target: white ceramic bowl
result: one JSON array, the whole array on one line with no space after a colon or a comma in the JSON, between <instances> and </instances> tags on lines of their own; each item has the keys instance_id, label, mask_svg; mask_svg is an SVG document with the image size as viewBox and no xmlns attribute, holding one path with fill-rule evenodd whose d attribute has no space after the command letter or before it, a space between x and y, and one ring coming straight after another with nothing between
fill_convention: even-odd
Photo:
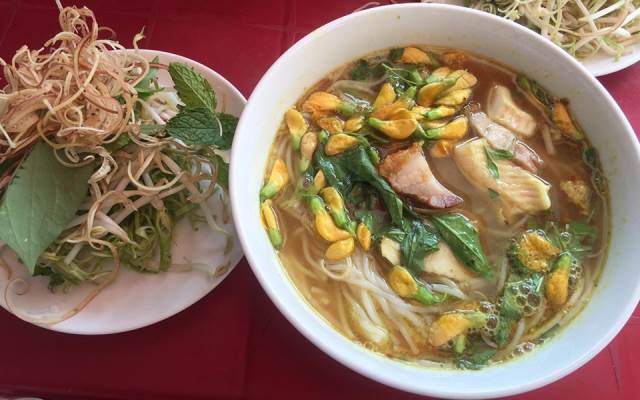
<instances>
[{"instance_id":1,"label":"white ceramic bowl","mask_svg":"<svg viewBox=\"0 0 640 400\"><path fill-rule=\"evenodd\" d=\"M192 305L218 286L243 257L240 246L234 234L232 249L227 256L223 254L226 242L222 235L212 232L208 227L194 231L186 219L176 225L172 256L175 263L203 263L213 267L228 264L229 268L223 274L212 276L203 271L171 272L156 274L140 273L125 267L121 268L115 280L105 288L80 312L71 318L53 325L41 325L42 327L61 332L88 335L124 332L144 327L172 316ZM33 315L59 315L77 305L84 296L93 289L93 285L85 284L65 292L57 291L53 293L47 289L48 277L31 277L24 266L18 262L13 252L6 247L0 253L6 258L13 272L13 278L22 278L31 286L26 294L15 297L19 312L37 318ZM175 54L152 50L138 50L148 61L157 56L161 63L181 62L190 65L210 82L217 95L219 111L223 111L239 116L246 102L244 96L226 79L211 69L197 62ZM160 84L170 86L172 82L168 72L161 70L158 75ZM217 212L223 205L212 196L208 204ZM5 273L0 273L0 293L4 293L7 282ZM220 225L233 234L234 226L230 221ZM4 297L0 295L0 306L7 308Z\"/></svg>"},{"instance_id":2,"label":"white ceramic bowl","mask_svg":"<svg viewBox=\"0 0 640 400\"><path fill-rule=\"evenodd\" d=\"M379 382L411 392L447 398L484 398L511 395L535 389L565 376L585 363L606 346L624 325L640 298L640 269L636 267L640 256L640 247L635 243L640 222L640 211L637 204L640 194L640 150L632 128L615 102L602 86L582 65L560 49L528 29L489 14L459 7L429 4L407 4L376 8L343 17L314 31L291 48L270 68L255 89L243 113L234 141L231 166L231 195L235 221L244 250L256 276L270 297L292 324L316 345L341 363ZM281 266L260 223L259 212L259 194L269 150L284 113L309 87L333 69L375 50L415 43L437 45L463 49L492 58L528 75L556 93L569 98L574 114L600 152L605 173L609 179L612 201L612 237L609 258L602 277L589 305L560 335L527 356L479 371L462 371L427 369L399 362L377 355L346 339L325 322L301 297Z\"/></svg>"}]
</instances>

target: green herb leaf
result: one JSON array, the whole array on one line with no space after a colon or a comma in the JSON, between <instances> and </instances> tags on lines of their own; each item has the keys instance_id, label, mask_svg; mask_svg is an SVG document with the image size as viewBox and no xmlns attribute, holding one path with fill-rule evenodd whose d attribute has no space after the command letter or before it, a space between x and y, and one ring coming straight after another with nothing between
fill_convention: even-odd
<instances>
[{"instance_id":1,"label":"green herb leaf","mask_svg":"<svg viewBox=\"0 0 640 400\"><path fill-rule=\"evenodd\" d=\"M40 255L61 233L74 216L82 202L87 198L88 180L93 170L92 164L77 168L70 168L63 165L56 159L52 149L45 142L39 142L18 168L0 203L0 238L15 251L27 268L32 273Z\"/></svg>"},{"instance_id":2,"label":"green herb leaf","mask_svg":"<svg viewBox=\"0 0 640 400\"><path fill-rule=\"evenodd\" d=\"M477 342L467 347L463 354L457 358L457 366L462 369L475 370L479 370L489 362L497 352L497 349L492 348L485 344Z\"/></svg>"},{"instance_id":3,"label":"green herb leaf","mask_svg":"<svg viewBox=\"0 0 640 400\"><path fill-rule=\"evenodd\" d=\"M319 169L323 171L325 178L329 185L335 187L344 197L350 192L352 185L351 180L337 158L327 156L324 150L328 138L328 134L325 130L319 133L320 138L319 143L314 154L314 162Z\"/></svg>"},{"instance_id":4,"label":"green herb leaf","mask_svg":"<svg viewBox=\"0 0 640 400\"><path fill-rule=\"evenodd\" d=\"M440 240L437 234L433 228L418 221L412 221L406 234L400 243L402 264L415 276L420 275L424 270L424 258L426 255L439 250L438 244Z\"/></svg>"},{"instance_id":5,"label":"green herb leaf","mask_svg":"<svg viewBox=\"0 0 640 400\"><path fill-rule=\"evenodd\" d=\"M489 196L491 200L495 200L499 198L499 193L494 190L489 188L488 190Z\"/></svg>"},{"instance_id":6,"label":"green herb leaf","mask_svg":"<svg viewBox=\"0 0 640 400\"><path fill-rule=\"evenodd\" d=\"M188 145L213 145L219 148L226 148L230 147L230 136L224 134L224 126L209 109L201 107L191 109L187 108L180 111L177 115L167 122L166 127L167 133L171 136L182 141Z\"/></svg>"},{"instance_id":7,"label":"green herb leaf","mask_svg":"<svg viewBox=\"0 0 640 400\"><path fill-rule=\"evenodd\" d=\"M489 278L493 277L493 270L487 259L480 243L479 234L471 222L461 214L451 214L433 215L431 219L443 239L451 248L454 254L469 268L485 278Z\"/></svg>"},{"instance_id":8,"label":"green herb leaf","mask_svg":"<svg viewBox=\"0 0 640 400\"><path fill-rule=\"evenodd\" d=\"M224 150L230 149L233 141L234 136L238 121L238 117L229 114L223 113L217 113L216 116L218 119L222 128L222 141L217 145L219 149Z\"/></svg>"},{"instance_id":9,"label":"green herb leaf","mask_svg":"<svg viewBox=\"0 0 640 400\"><path fill-rule=\"evenodd\" d=\"M152 95L163 90L157 83L157 78L158 68L151 67L145 76L134 88L138 94L138 98L145 99ZM158 63L160 58L156 57L150 62Z\"/></svg>"},{"instance_id":10,"label":"green herb leaf","mask_svg":"<svg viewBox=\"0 0 640 400\"><path fill-rule=\"evenodd\" d=\"M360 59L356 64L351 71L351 78L354 80L366 80L370 77L372 72L368 62L366 60Z\"/></svg>"},{"instance_id":11,"label":"green herb leaf","mask_svg":"<svg viewBox=\"0 0 640 400\"><path fill-rule=\"evenodd\" d=\"M403 48L394 48L389 51L389 53L388 57L391 61L395 61L394 62L398 60L402 57L404 50Z\"/></svg>"},{"instance_id":12,"label":"green herb leaf","mask_svg":"<svg viewBox=\"0 0 640 400\"><path fill-rule=\"evenodd\" d=\"M504 159L509 160L514 158L514 157L513 153L507 150L501 149L489 149L489 151L492 155L494 159Z\"/></svg>"},{"instance_id":13,"label":"green herb leaf","mask_svg":"<svg viewBox=\"0 0 640 400\"><path fill-rule=\"evenodd\" d=\"M152 136L163 136L166 132L166 125L156 124L145 124L140 126L140 133L145 135Z\"/></svg>"},{"instance_id":14,"label":"green herb leaf","mask_svg":"<svg viewBox=\"0 0 640 400\"><path fill-rule=\"evenodd\" d=\"M400 198L391 187L378 173L377 169L372 162L364 145L359 145L358 147L346 153L340 157L340 164L343 170L348 172L353 182L364 182L372 186L379 194L385 204L385 206L391 217L392 222L398 226L403 226L403 212L404 204ZM325 170L325 177L329 180Z\"/></svg>"},{"instance_id":15,"label":"green herb leaf","mask_svg":"<svg viewBox=\"0 0 640 400\"><path fill-rule=\"evenodd\" d=\"M493 156L490 150L487 146L484 146L484 150L486 155L486 165L490 175L497 179L499 178L499 171L497 165Z\"/></svg>"},{"instance_id":16,"label":"green herb leaf","mask_svg":"<svg viewBox=\"0 0 640 400\"><path fill-rule=\"evenodd\" d=\"M175 62L169 64L169 73L174 83L174 86L182 102L189 108L205 108L213 112L216 108L217 103L215 94L209 82L200 74L191 67L183 63Z\"/></svg>"}]
</instances>

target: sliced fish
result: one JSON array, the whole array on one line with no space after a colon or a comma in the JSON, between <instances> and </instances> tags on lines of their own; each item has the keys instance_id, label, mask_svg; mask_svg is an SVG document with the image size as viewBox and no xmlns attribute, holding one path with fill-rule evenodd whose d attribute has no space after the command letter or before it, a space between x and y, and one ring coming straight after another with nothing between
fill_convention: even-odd
<instances>
[{"instance_id":1,"label":"sliced fish","mask_svg":"<svg viewBox=\"0 0 640 400\"><path fill-rule=\"evenodd\" d=\"M531 172L536 173L543 163L542 159L536 154L534 150L518 139L515 134L508 129L499 124L493 122L483 111L467 111L467 115L472 127L478 135L486 139L492 148L509 151L514 155L513 161L518 165L526 169Z\"/></svg>"},{"instance_id":2,"label":"sliced fish","mask_svg":"<svg viewBox=\"0 0 640 400\"><path fill-rule=\"evenodd\" d=\"M534 135L537 125L535 119L531 115L520 108L514 101L511 95L511 91L506 86L496 85L489 91L488 100L487 113L491 119L508 128L520 136L528 138Z\"/></svg>"},{"instance_id":3,"label":"sliced fish","mask_svg":"<svg viewBox=\"0 0 640 400\"><path fill-rule=\"evenodd\" d=\"M489 189L497 194L494 202L507 223L512 223L524 215L532 215L550 208L551 204L549 194L550 185L539 177L507 160L496 160L498 176L493 176L488 167L486 151L490 143L484 138L475 138L456 147L454 151L454 159L459 169L468 181L477 188L484 191L489 195Z\"/></svg>"}]
</instances>

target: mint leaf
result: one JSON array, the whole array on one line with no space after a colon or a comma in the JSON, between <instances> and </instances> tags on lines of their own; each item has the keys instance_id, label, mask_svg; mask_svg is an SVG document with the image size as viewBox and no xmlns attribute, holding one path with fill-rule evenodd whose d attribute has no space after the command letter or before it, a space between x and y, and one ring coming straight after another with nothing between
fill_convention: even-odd
<instances>
[{"instance_id":1,"label":"mint leaf","mask_svg":"<svg viewBox=\"0 0 640 400\"><path fill-rule=\"evenodd\" d=\"M0 203L0 239L13 249L32 274L39 257L54 240L58 238L69 222L74 216L82 202L87 198L88 180L93 170L92 164L77 168L70 168L63 165L56 159L52 149L45 142L39 142L18 168Z\"/></svg>"},{"instance_id":2,"label":"mint leaf","mask_svg":"<svg viewBox=\"0 0 640 400\"><path fill-rule=\"evenodd\" d=\"M225 146L228 140L223 137L222 130L222 124L218 121L213 113L208 108L200 108L188 109L180 110L180 113L167 122L166 127L167 133L171 136L182 141L188 145L206 145Z\"/></svg>"},{"instance_id":3,"label":"mint leaf","mask_svg":"<svg viewBox=\"0 0 640 400\"><path fill-rule=\"evenodd\" d=\"M143 134L150 136L163 136L165 131L166 125L154 124L143 124L145 125L140 125L140 133Z\"/></svg>"},{"instance_id":4,"label":"mint leaf","mask_svg":"<svg viewBox=\"0 0 640 400\"><path fill-rule=\"evenodd\" d=\"M232 143L234 135L237 125L238 121L238 117L229 114L223 113L217 113L216 116L220 122L220 124L222 127L222 140L220 144L218 144L218 148L224 150L231 148Z\"/></svg>"},{"instance_id":5,"label":"mint leaf","mask_svg":"<svg viewBox=\"0 0 640 400\"><path fill-rule=\"evenodd\" d=\"M213 112L217 105L215 93L207 80L200 74L188 65L181 63L170 63L168 71L174 83L174 86L178 93L178 95L187 108L206 108Z\"/></svg>"}]
</instances>

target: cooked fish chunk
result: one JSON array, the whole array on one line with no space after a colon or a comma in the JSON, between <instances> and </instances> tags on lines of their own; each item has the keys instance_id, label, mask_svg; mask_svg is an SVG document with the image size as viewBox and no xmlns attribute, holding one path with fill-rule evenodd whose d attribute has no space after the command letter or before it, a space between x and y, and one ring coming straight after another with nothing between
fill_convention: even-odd
<instances>
[{"instance_id":1,"label":"cooked fish chunk","mask_svg":"<svg viewBox=\"0 0 640 400\"><path fill-rule=\"evenodd\" d=\"M488 192L491 188L497 195L495 201L506 222L510 223L514 222L523 215L531 215L546 210L550 207L549 189L550 185L537 176L507 160L496 160L498 176L494 178L488 167L486 149L489 144L486 139L476 138L457 146L454 151L454 159L459 169L469 182L479 189Z\"/></svg>"},{"instance_id":2,"label":"cooked fish chunk","mask_svg":"<svg viewBox=\"0 0 640 400\"><path fill-rule=\"evenodd\" d=\"M513 154L515 163L531 172L535 173L543 163L542 159L528 146L517 138L513 132L499 124L493 122L484 112L471 110L466 113L473 128L479 136L484 137L493 148L509 151Z\"/></svg>"},{"instance_id":3,"label":"cooked fish chunk","mask_svg":"<svg viewBox=\"0 0 640 400\"><path fill-rule=\"evenodd\" d=\"M421 144L417 143L413 143L410 147L400 150L388 155L380 165L379 170L380 174L387 180L396 192L410 197L416 201L430 208L446 208L460 205L464 200L450 191L439 182L433 174L424 155Z\"/></svg>"},{"instance_id":4,"label":"cooked fish chunk","mask_svg":"<svg viewBox=\"0 0 640 400\"><path fill-rule=\"evenodd\" d=\"M424 259L425 272L442 276L459 281L463 281L472 278L474 275L454 254L450 247L445 242L441 241L439 244L439 250L433 253L427 255Z\"/></svg>"},{"instance_id":5,"label":"cooked fish chunk","mask_svg":"<svg viewBox=\"0 0 640 400\"><path fill-rule=\"evenodd\" d=\"M459 281L463 281L472 278L474 275L453 253L451 249L446 243L441 241L438 245L440 249L428 255L424 259L424 273L438 275ZM380 248L382 256L394 265L401 265L401 251L399 243L389 238L383 238L380 243Z\"/></svg>"},{"instance_id":6,"label":"cooked fish chunk","mask_svg":"<svg viewBox=\"0 0 640 400\"><path fill-rule=\"evenodd\" d=\"M508 128L520 136L526 137L530 137L535 133L536 127L536 121L531 115L523 110L514 102L509 89L500 85L496 85L490 91L488 97L488 104L487 111L490 118L495 121Z\"/></svg>"}]
</instances>

